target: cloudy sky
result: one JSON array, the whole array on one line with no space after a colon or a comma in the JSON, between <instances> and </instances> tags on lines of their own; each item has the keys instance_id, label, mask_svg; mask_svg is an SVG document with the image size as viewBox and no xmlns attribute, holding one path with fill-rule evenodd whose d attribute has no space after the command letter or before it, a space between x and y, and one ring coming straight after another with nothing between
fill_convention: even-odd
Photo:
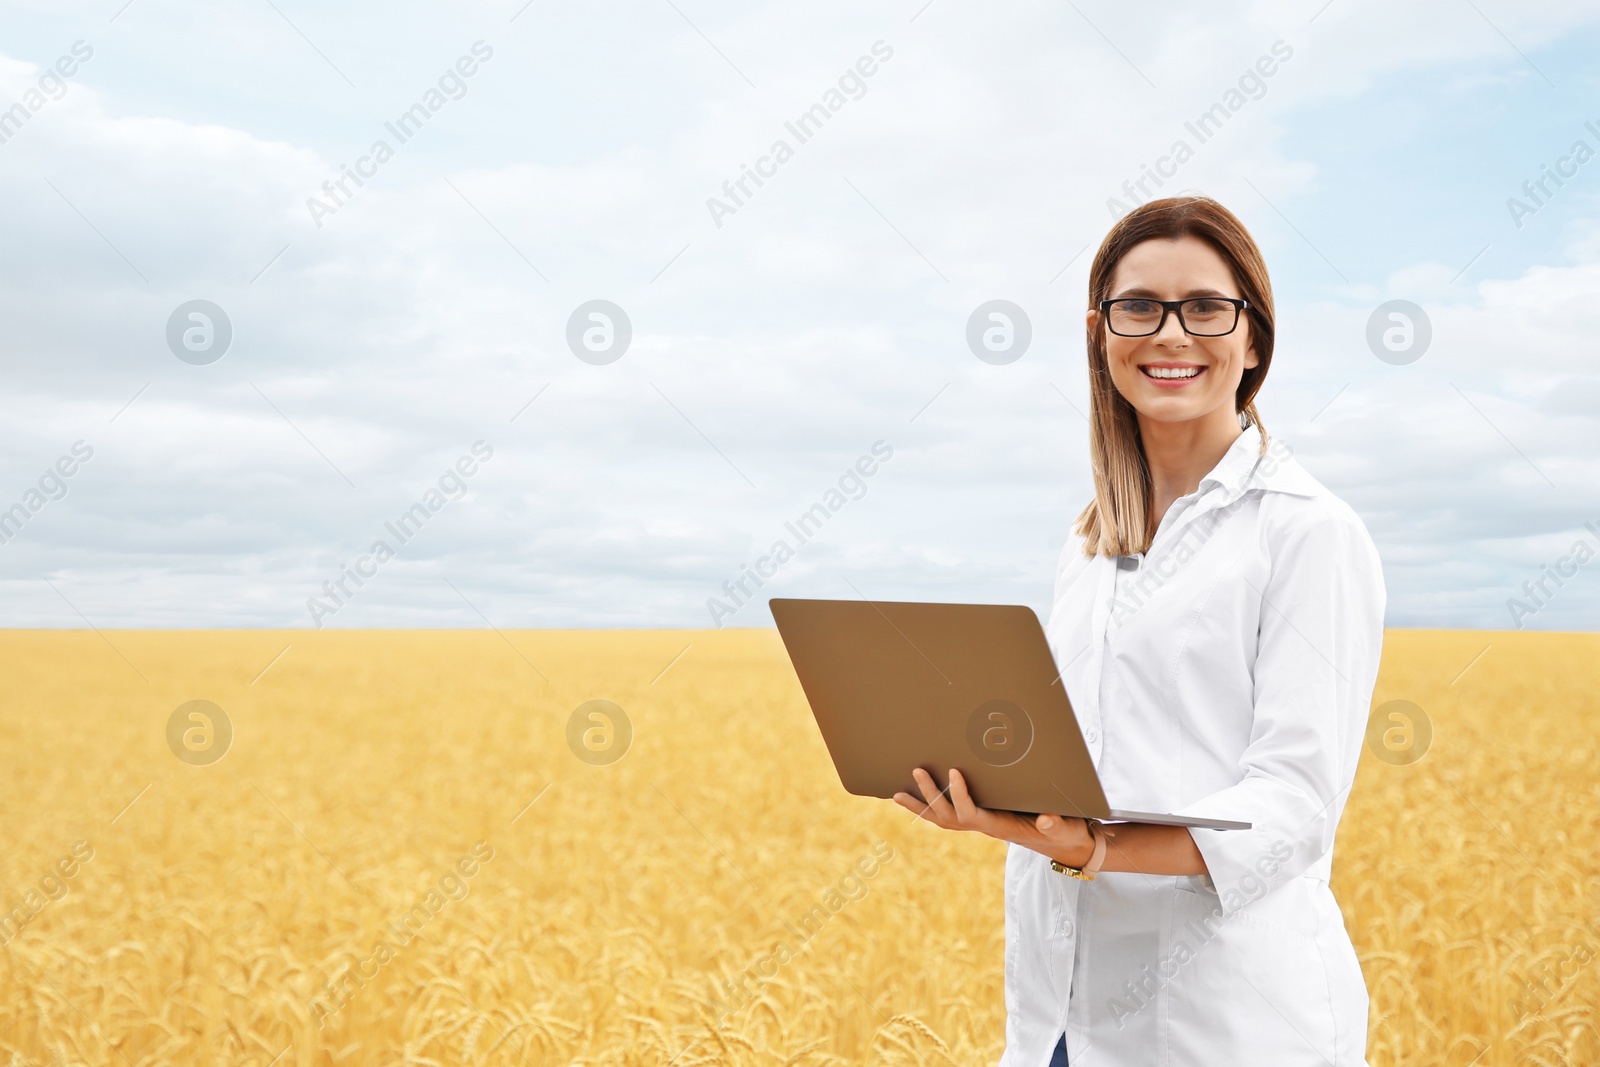
<instances>
[{"instance_id":1,"label":"cloudy sky","mask_svg":"<svg viewBox=\"0 0 1600 1067\"><path fill-rule=\"evenodd\" d=\"M708 602L783 538L796 550L755 598L714 622L770 626L768 594L1048 604L1055 558L1089 492L1082 310L1091 254L1140 177L1164 169L1159 195L1202 190L1241 215L1267 254L1279 306L1278 353L1260 404L1268 428L1363 516L1385 559L1390 626L1592 629L1600 610L1600 564L1560 563L1580 540L1600 550L1600 68L1600 9L1575 2L1169 4L932 2L740 4L703 0L310 5L302 0L21 2L0 17L0 358L0 510L18 505L0 552L7 625L54 627L694 627L714 625ZM1021 307L1032 339L1009 363L980 359L968 344L968 319L992 299ZM1514 619L1507 600L1557 564L1572 572L1532 615ZM1368 340L1391 300L1415 305L1410 349ZM803 545L785 525L829 499L838 507ZM368 575L329 599L346 566ZM1203 143L1190 126L1221 113Z\"/></svg>"}]
</instances>

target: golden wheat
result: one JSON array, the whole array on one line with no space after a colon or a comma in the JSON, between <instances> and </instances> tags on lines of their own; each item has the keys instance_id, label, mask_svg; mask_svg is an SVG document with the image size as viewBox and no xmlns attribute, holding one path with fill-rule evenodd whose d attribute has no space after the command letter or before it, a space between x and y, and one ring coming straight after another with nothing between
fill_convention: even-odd
<instances>
[{"instance_id":1,"label":"golden wheat","mask_svg":"<svg viewBox=\"0 0 1600 1067\"><path fill-rule=\"evenodd\" d=\"M0 904L18 912L0 954L0 1066L538 1064L679 1067L993 1064L1003 1045L1003 844L917 824L893 804L844 795L773 631L707 632L8 632L0 642L3 671ZM1600 636L1391 631L1375 703L1407 698L1431 719L1435 736L1421 761L1399 766L1366 755L1340 832L1334 882L1372 991L1371 1063L1421 1065L1598 1064L1600 779L1594 732ZM203 767L180 761L167 743L168 718L188 700L214 701L234 727L226 757ZM581 761L568 742L572 710L594 698L615 701L633 725L628 753L609 765ZM468 876L459 865L479 842L493 853Z\"/></svg>"}]
</instances>

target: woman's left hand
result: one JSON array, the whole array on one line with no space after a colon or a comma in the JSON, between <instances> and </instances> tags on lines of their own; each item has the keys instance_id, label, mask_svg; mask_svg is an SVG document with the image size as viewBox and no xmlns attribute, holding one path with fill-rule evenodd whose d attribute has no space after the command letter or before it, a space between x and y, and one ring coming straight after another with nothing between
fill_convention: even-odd
<instances>
[{"instance_id":1,"label":"woman's left hand","mask_svg":"<svg viewBox=\"0 0 1600 1067\"><path fill-rule=\"evenodd\" d=\"M897 804L946 829L980 832L999 840L1018 844L1068 865L1080 866L1088 860L1094 848L1085 819L1049 814L1030 816L1015 812L980 808L973 803L961 772L952 768L949 773L948 799L937 788L931 776L922 768L914 768L912 774L927 803L920 802L904 791L896 793L893 798Z\"/></svg>"}]
</instances>

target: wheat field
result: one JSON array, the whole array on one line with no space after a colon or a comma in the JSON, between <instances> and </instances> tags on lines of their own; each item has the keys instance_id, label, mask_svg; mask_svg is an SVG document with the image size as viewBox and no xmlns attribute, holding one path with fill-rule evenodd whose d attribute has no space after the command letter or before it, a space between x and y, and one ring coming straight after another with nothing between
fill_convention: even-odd
<instances>
[{"instance_id":1,"label":"wheat field","mask_svg":"<svg viewBox=\"0 0 1600 1067\"><path fill-rule=\"evenodd\" d=\"M994 1064L1003 1046L1003 844L918 824L890 802L850 797L840 787L773 630L584 632L7 631L1 638L0 774L0 1065L161 1065L769 1065ZM1340 832L1334 883L1373 995L1368 1058L1375 1065L1599 1064L1600 760L1595 745L1600 635L1390 631L1374 705L1409 699L1432 723L1428 751L1409 765L1366 754ZM227 721L175 714L209 700ZM627 717L589 718L609 700Z\"/></svg>"}]
</instances>

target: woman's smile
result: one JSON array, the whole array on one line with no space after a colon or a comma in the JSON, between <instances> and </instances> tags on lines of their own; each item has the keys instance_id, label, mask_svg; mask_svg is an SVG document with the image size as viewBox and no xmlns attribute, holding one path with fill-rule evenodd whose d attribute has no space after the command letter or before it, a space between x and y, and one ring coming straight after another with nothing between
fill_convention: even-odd
<instances>
[{"instance_id":1,"label":"woman's smile","mask_svg":"<svg viewBox=\"0 0 1600 1067\"><path fill-rule=\"evenodd\" d=\"M1201 377L1208 368L1203 365L1179 362L1163 361L1138 364L1139 371L1159 388L1180 389L1193 383Z\"/></svg>"}]
</instances>

